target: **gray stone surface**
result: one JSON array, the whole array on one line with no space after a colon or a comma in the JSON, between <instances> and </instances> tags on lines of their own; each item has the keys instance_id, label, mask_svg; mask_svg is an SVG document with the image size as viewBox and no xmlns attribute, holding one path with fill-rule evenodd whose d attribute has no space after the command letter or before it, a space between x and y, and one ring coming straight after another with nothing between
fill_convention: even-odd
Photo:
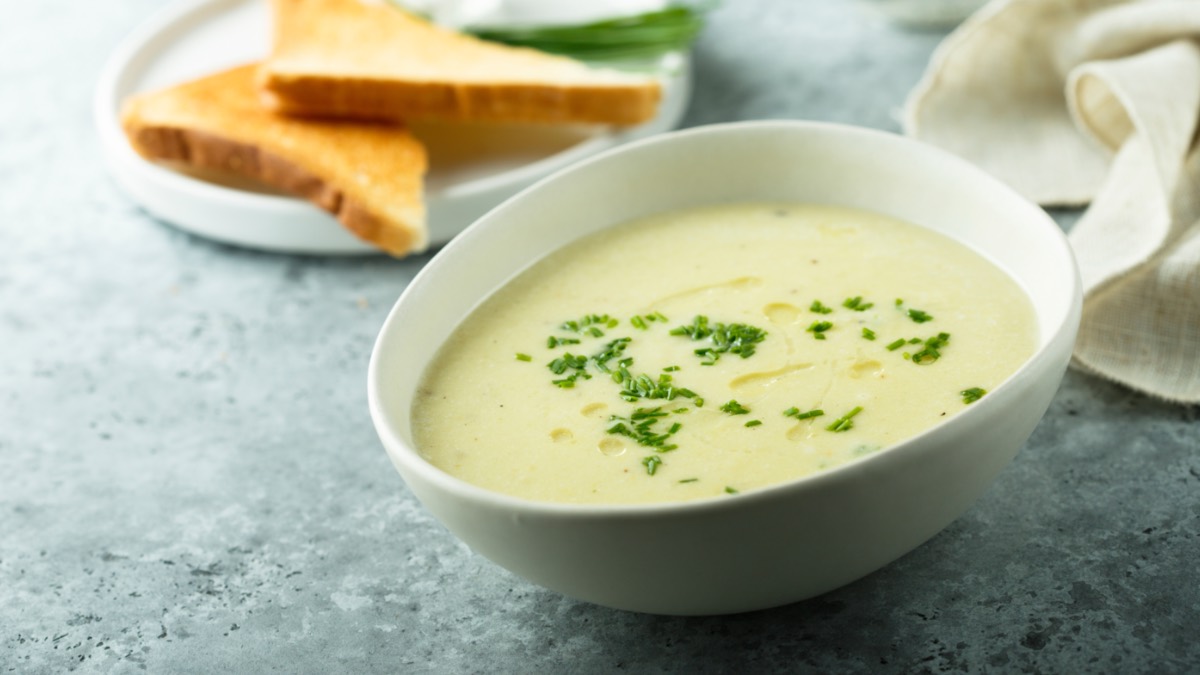
<instances>
[{"instance_id":1,"label":"gray stone surface","mask_svg":"<svg viewBox=\"0 0 1200 675\"><path fill-rule=\"evenodd\" d=\"M13 2L4 3L0 32L0 671L299 672L738 672L780 670L911 672L929 671L1172 672L1200 671L1200 437L1197 409L1165 405L1073 371L1024 451L973 509L919 550L855 584L805 603L732 617L670 618L624 613L577 602L528 584L465 550L416 503L386 459L367 418L364 379L369 347L391 303L429 256L404 261L286 256L245 251L194 238L151 220L108 180L91 123L90 96L102 62L119 41L161 2ZM940 36L898 30L850 0L726 0L696 49L697 91L687 125L753 118L810 118L896 129L895 112Z\"/></svg>"}]
</instances>

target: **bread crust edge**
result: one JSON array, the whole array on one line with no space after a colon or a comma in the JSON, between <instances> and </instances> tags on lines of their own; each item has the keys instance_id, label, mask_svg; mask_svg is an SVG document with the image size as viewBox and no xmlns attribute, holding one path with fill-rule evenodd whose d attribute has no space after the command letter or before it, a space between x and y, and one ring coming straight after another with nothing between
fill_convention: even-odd
<instances>
[{"instance_id":1,"label":"bread crust edge","mask_svg":"<svg viewBox=\"0 0 1200 675\"><path fill-rule=\"evenodd\" d=\"M479 83L411 82L365 77L336 77L282 73L273 70L269 63L258 74L262 103L276 112L291 115L390 121L423 121L427 120L635 125L655 118L662 95L661 85L653 81L646 85L578 85L562 86L534 83Z\"/></svg>"},{"instance_id":2,"label":"bread crust edge","mask_svg":"<svg viewBox=\"0 0 1200 675\"><path fill-rule=\"evenodd\" d=\"M396 257L422 251L426 245L423 230L406 221L395 227L350 196L341 188L296 163L253 144L241 142L208 132L170 125L142 124L126 119L124 123L125 132L136 152L148 160L181 162L190 166L224 171L251 178L307 200L332 215L348 230L361 239Z\"/></svg>"}]
</instances>

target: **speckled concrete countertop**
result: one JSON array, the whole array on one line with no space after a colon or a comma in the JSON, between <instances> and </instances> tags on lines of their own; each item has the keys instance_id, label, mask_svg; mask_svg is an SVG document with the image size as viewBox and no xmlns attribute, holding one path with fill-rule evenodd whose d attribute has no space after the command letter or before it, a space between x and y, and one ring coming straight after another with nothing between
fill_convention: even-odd
<instances>
[{"instance_id":1,"label":"speckled concrete countertop","mask_svg":"<svg viewBox=\"0 0 1200 675\"><path fill-rule=\"evenodd\" d=\"M0 26L0 672L125 671L174 672L747 672L771 670L906 672L930 671L1177 672L1200 670L1200 432L1197 409L1165 405L1071 371L1049 412L1017 460L973 509L930 542L880 572L823 597L775 610L722 618L668 618L625 613L583 604L528 584L469 552L429 517L393 471L372 429L365 403L365 368L373 338L392 302L428 257L405 260L296 257L239 250L195 238L151 220L105 174L91 120L90 95L103 61L119 41L162 3L155 0L97 3L56 1L7 3ZM696 49L696 95L686 125L756 118L810 118L896 130L895 112L941 35L899 30L870 12L860 0L726 0Z\"/></svg>"}]
</instances>

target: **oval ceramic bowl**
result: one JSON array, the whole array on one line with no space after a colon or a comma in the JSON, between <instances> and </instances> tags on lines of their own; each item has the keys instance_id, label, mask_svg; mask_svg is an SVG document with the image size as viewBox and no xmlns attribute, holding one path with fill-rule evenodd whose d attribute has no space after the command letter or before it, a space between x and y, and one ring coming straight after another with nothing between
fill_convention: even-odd
<instances>
[{"instance_id":1,"label":"oval ceramic bowl","mask_svg":"<svg viewBox=\"0 0 1200 675\"><path fill-rule=\"evenodd\" d=\"M814 596L864 576L926 541L969 507L1016 454L1046 410L1068 363L1080 316L1081 298L1077 270L1065 237L1043 211L968 163L917 142L875 131L804 122L754 122L700 128L652 138L588 160L540 182L490 212L437 255L405 291L390 314L375 345L368 377L370 412L390 458L416 496L447 527L474 550L530 581L579 599L622 609L665 614L721 614L766 608ZM732 497L662 505L584 506L533 502L490 492L458 480L425 462L412 445L410 409L422 373L459 322L485 297L533 262L569 242L615 224L661 212L714 203L767 200L827 203L872 210L917 223L962 241L1006 270L1031 297L1039 326L1038 350L1014 375L960 415L906 442L826 472Z\"/></svg>"}]
</instances>

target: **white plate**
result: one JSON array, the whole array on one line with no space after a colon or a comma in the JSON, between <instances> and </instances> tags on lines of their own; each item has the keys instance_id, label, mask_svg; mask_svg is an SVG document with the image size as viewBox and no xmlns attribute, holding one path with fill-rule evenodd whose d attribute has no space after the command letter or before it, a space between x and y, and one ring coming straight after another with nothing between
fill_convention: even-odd
<instances>
[{"instance_id":1,"label":"white plate","mask_svg":"<svg viewBox=\"0 0 1200 675\"><path fill-rule=\"evenodd\" d=\"M265 57L269 48L270 12L264 0L186 0L157 15L133 33L112 55L102 74L95 97L94 114L109 166L119 184L151 214L176 226L208 238L258 249L329 254L373 253L378 250L348 233L332 216L305 201L269 191L248 182L240 184L211 175L181 173L145 161L130 148L117 118L121 101L133 93L160 88ZM431 159L425 190L431 244L444 243L492 207L555 170L616 145L674 128L686 109L690 87L689 62L684 56L665 83L664 99L656 119L636 127L504 125L413 125L413 133L426 144Z\"/></svg>"}]
</instances>

